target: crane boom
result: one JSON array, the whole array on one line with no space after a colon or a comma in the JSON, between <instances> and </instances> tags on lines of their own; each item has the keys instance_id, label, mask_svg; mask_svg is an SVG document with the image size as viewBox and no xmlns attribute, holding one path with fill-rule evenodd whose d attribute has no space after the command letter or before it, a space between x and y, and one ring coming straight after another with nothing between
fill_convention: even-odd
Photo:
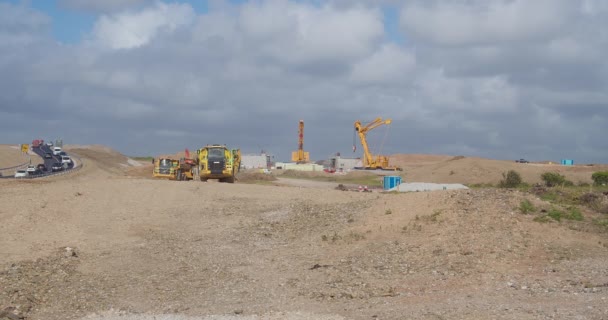
<instances>
[{"instance_id":1,"label":"crane boom","mask_svg":"<svg viewBox=\"0 0 608 320\"><path fill-rule=\"evenodd\" d=\"M366 134L370 131L380 126L385 125L389 125L392 123L392 119L383 120L380 116L373 121L365 125L362 124L359 120L355 121L354 126L359 136L362 145L364 150L364 159L363 164L365 169L377 169L390 170L392 171L397 170L401 171L401 168L395 167L389 167L388 157L380 155L374 157L370 151L368 143L366 138Z\"/></svg>"}]
</instances>

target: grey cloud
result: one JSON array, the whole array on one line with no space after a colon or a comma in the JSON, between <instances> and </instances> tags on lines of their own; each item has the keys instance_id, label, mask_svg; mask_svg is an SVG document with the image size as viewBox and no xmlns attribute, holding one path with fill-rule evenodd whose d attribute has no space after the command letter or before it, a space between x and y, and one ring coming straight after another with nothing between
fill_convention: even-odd
<instances>
[{"instance_id":1,"label":"grey cloud","mask_svg":"<svg viewBox=\"0 0 608 320\"><path fill-rule=\"evenodd\" d=\"M122 10L136 7L154 2L154 0L59 0L58 4L63 7L75 10L79 10L84 11L100 13L114 12Z\"/></svg>"},{"instance_id":2,"label":"grey cloud","mask_svg":"<svg viewBox=\"0 0 608 320\"><path fill-rule=\"evenodd\" d=\"M56 43L40 27L26 28L15 22L0 27L0 35L16 28L32 39L27 42L0 43L0 72L12 76L0 78L0 135L10 143L26 142L37 136L48 138L60 136L67 142L84 144L103 143L128 154L160 154L217 142L241 147L246 153L265 149L276 154L279 160L286 160L297 145L297 120L305 120L305 147L316 160L337 152L351 157L354 120L370 121L379 116L394 119L391 128L378 128L369 135L376 152L392 153L438 153L512 159L523 157L538 160L558 160L564 156L579 161L606 162L606 139L602 139L608 112L606 64L599 53L605 52L603 11L596 8L575 11L575 15L558 16L572 27L566 31L553 27L543 29L543 36L483 39L477 34L458 38L475 40L454 45L454 41L437 42L403 27L407 45L388 43L382 27L380 10L370 2L349 6L327 5L315 6L287 1L260 1L245 7L216 4L215 11L194 17L190 23L152 33L139 45L116 49L95 41L94 34L87 43L67 46ZM134 23L142 12L159 8L151 5L145 9L106 15ZM293 17L275 23L267 17L279 9ZM320 25L325 32L306 33L307 23ZM342 36L351 21L365 22L348 30L354 35ZM158 15L177 8L168 3L165 9L152 12ZM41 14L28 10L23 20ZM599 31L597 38L588 33L591 29ZM7 10L21 10L10 4ZM39 129L27 129L31 123ZM165 20L170 25L176 17Z\"/></svg>"}]
</instances>

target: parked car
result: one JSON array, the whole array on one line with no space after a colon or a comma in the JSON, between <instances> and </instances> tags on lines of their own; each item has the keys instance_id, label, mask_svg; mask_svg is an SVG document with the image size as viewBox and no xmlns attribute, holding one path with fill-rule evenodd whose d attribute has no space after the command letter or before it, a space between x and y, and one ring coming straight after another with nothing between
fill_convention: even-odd
<instances>
[{"instance_id":1,"label":"parked car","mask_svg":"<svg viewBox=\"0 0 608 320\"><path fill-rule=\"evenodd\" d=\"M58 171L62 171L64 168L62 164L63 163L56 162L55 164L54 162L51 168L51 171L54 172Z\"/></svg>"},{"instance_id":2,"label":"parked car","mask_svg":"<svg viewBox=\"0 0 608 320\"><path fill-rule=\"evenodd\" d=\"M17 170L15 173L14 177L17 178L23 178L28 176L28 174L26 170Z\"/></svg>"},{"instance_id":3,"label":"parked car","mask_svg":"<svg viewBox=\"0 0 608 320\"><path fill-rule=\"evenodd\" d=\"M52 155L50 152L46 152L44 155L44 158L47 159L52 159L53 156Z\"/></svg>"}]
</instances>

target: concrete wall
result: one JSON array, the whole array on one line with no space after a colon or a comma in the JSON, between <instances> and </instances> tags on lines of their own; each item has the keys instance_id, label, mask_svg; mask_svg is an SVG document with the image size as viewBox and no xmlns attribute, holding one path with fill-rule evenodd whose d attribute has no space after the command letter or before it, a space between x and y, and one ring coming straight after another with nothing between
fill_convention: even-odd
<instances>
[{"instance_id":1,"label":"concrete wall","mask_svg":"<svg viewBox=\"0 0 608 320\"><path fill-rule=\"evenodd\" d=\"M276 168L281 167L283 171L284 170L288 170L307 171L317 171L321 172L323 171L323 167L322 165L314 164L301 164L291 163L277 162L275 165Z\"/></svg>"}]
</instances>

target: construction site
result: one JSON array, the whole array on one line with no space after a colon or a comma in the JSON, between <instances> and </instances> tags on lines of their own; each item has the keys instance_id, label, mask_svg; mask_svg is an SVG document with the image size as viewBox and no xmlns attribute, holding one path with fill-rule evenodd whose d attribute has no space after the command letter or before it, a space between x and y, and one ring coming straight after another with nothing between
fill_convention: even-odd
<instances>
[{"instance_id":1,"label":"construction site","mask_svg":"<svg viewBox=\"0 0 608 320\"><path fill-rule=\"evenodd\" d=\"M444 155L394 154L389 156L371 153L367 135L375 128L390 125L391 120L378 118L368 123L353 123L362 158L341 158L340 153L315 163L304 147L304 120L298 123L297 145L289 162L277 162L270 153L242 154L238 146L207 144L195 150L137 160L104 146L66 145L63 149L78 161L73 171L36 179L0 179L0 220L0 298L0 319L176 320L233 319L599 319L608 318L608 227L608 187L594 184L593 173L608 169L606 165L567 165ZM16 147L4 145L0 149L3 168L25 160L40 162L36 154L25 155ZM573 187L544 185L542 175L549 171L575 183ZM515 188L501 188L507 171L517 171L526 185ZM464 186L461 190L451 190L454 185Z\"/></svg>"},{"instance_id":2,"label":"construction site","mask_svg":"<svg viewBox=\"0 0 608 320\"><path fill-rule=\"evenodd\" d=\"M241 169L258 171L262 173L270 173L271 170L313 172L324 172L330 174L354 171L363 171L372 172L379 176L385 176L399 173L403 168L389 164L389 157L385 155L378 155L372 154L367 135L370 131L383 125L389 126L393 120L378 118L366 124L358 120L354 124L354 129L363 151L363 157L355 158L342 158L339 152L330 158L315 162L311 160L309 152L304 150L304 120L300 120L298 124L297 149L291 153L291 162L275 162L273 156L265 153L241 155L240 149L230 149L224 145L209 145L196 151L196 155L191 155L187 147L182 155L160 156L153 158L154 167L152 174L156 178L180 181L200 180L205 181L212 179L222 182L235 183L237 175ZM357 151L357 142L353 140L353 152Z\"/></svg>"}]
</instances>

